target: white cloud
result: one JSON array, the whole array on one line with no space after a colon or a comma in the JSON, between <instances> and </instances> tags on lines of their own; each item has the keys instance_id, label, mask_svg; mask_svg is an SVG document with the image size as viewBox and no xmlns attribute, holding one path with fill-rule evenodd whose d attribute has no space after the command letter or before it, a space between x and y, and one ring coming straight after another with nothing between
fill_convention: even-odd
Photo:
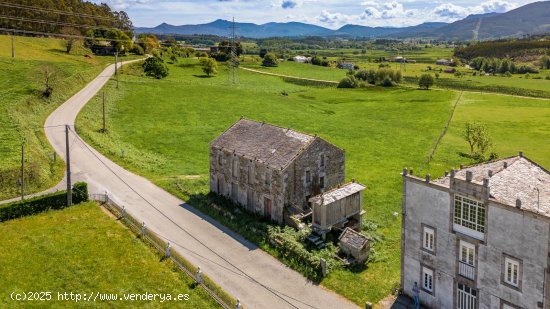
<instances>
[{"instance_id":1,"label":"white cloud","mask_svg":"<svg viewBox=\"0 0 550 309\"><path fill-rule=\"evenodd\" d=\"M327 10L323 10L319 16L317 18L320 22L331 25L342 25L348 22L349 17L343 14L339 13L331 13Z\"/></svg>"}]
</instances>

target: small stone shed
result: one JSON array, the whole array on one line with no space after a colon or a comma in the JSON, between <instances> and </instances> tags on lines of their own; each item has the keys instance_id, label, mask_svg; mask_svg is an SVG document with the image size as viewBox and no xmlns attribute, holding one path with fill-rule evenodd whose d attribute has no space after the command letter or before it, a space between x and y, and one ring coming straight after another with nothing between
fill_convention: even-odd
<instances>
[{"instance_id":1,"label":"small stone shed","mask_svg":"<svg viewBox=\"0 0 550 309\"><path fill-rule=\"evenodd\" d=\"M354 181L316 196L309 200L312 206L313 224L313 230L324 237L333 228L340 228L349 227L361 231L361 226L362 216L365 212L362 208L362 199L361 192L367 187Z\"/></svg>"},{"instance_id":2,"label":"small stone shed","mask_svg":"<svg viewBox=\"0 0 550 309\"><path fill-rule=\"evenodd\" d=\"M345 254L349 256L353 257L353 259L347 259L351 263L362 263L366 262L369 256L370 246L370 239L366 236L350 228L346 228L339 238L340 246L341 251Z\"/></svg>"}]
</instances>

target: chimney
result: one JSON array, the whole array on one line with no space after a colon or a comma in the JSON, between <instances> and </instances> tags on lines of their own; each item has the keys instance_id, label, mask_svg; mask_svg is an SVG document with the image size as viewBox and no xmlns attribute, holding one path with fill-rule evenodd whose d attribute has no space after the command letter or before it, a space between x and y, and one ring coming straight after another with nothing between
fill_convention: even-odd
<instances>
[{"instance_id":1,"label":"chimney","mask_svg":"<svg viewBox=\"0 0 550 309\"><path fill-rule=\"evenodd\" d=\"M519 157L523 158L524 156L523 152L521 150L519 153Z\"/></svg>"},{"instance_id":2,"label":"chimney","mask_svg":"<svg viewBox=\"0 0 550 309\"><path fill-rule=\"evenodd\" d=\"M409 172L410 175L413 175L413 169L410 169Z\"/></svg>"},{"instance_id":3,"label":"chimney","mask_svg":"<svg viewBox=\"0 0 550 309\"><path fill-rule=\"evenodd\" d=\"M483 181L483 186L487 188L489 187L489 178L484 178Z\"/></svg>"},{"instance_id":4,"label":"chimney","mask_svg":"<svg viewBox=\"0 0 550 309\"><path fill-rule=\"evenodd\" d=\"M491 170L488 171L488 176L491 177L493 176L493 171Z\"/></svg>"},{"instance_id":5,"label":"chimney","mask_svg":"<svg viewBox=\"0 0 550 309\"><path fill-rule=\"evenodd\" d=\"M353 183L357 182L356 181L353 177L352 182Z\"/></svg>"},{"instance_id":6,"label":"chimney","mask_svg":"<svg viewBox=\"0 0 550 309\"><path fill-rule=\"evenodd\" d=\"M403 170L403 171L402 175L405 176L407 176L408 172L408 169L405 167Z\"/></svg>"},{"instance_id":7,"label":"chimney","mask_svg":"<svg viewBox=\"0 0 550 309\"><path fill-rule=\"evenodd\" d=\"M466 180L467 182L471 182L473 178L473 174L472 171L466 171Z\"/></svg>"},{"instance_id":8,"label":"chimney","mask_svg":"<svg viewBox=\"0 0 550 309\"><path fill-rule=\"evenodd\" d=\"M520 199L518 197L516 200L516 208L521 209L522 207L522 203Z\"/></svg>"},{"instance_id":9,"label":"chimney","mask_svg":"<svg viewBox=\"0 0 550 309\"><path fill-rule=\"evenodd\" d=\"M426 183L429 183L430 181L431 175L430 174L426 174L425 179Z\"/></svg>"},{"instance_id":10,"label":"chimney","mask_svg":"<svg viewBox=\"0 0 550 309\"><path fill-rule=\"evenodd\" d=\"M447 172L446 170L444 174L445 176L446 178L449 174L448 170Z\"/></svg>"},{"instance_id":11,"label":"chimney","mask_svg":"<svg viewBox=\"0 0 550 309\"><path fill-rule=\"evenodd\" d=\"M455 169L451 169L450 173L450 177L453 178L455 177L456 173Z\"/></svg>"},{"instance_id":12,"label":"chimney","mask_svg":"<svg viewBox=\"0 0 550 309\"><path fill-rule=\"evenodd\" d=\"M503 164L504 169L507 169L508 165L508 162L505 161Z\"/></svg>"}]
</instances>

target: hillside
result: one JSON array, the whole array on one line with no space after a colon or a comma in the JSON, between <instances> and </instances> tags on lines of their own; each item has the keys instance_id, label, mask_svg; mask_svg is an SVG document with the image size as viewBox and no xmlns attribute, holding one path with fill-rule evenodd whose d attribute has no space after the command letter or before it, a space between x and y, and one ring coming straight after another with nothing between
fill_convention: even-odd
<instances>
[{"instance_id":1,"label":"hillside","mask_svg":"<svg viewBox=\"0 0 550 309\"><path fill-rule=\"evenodd\" d=\"M118 12L112 10L107 4L95 4L89 1L77 0L51 1L49 0L13 0L8 3L0 2L0 15L4 17L0 19L0 28L15 29L22 31L32 31L48 33L62 33L74 35L81 34L85 34L87 30L93 27L117 28L125 32L129 37L133 36L132 30L133 26L127 14L123 11ZM39 20L48 22L36 22Z\"/></svg>"},{"instance_id":2,"label":"hillside","mask_svg":"<svg viewBox=\"0 0 550 309\"><path fill-rule=\"evenodd\" d=\"M431 36L441 39L450 40L485 40L496 39L504 37L521 37L524 35L550 32L550 1L544 1L526 5L506 13L487 15L475 15L453 23L431 32Z\"/></svg>"},{"instance_id":3,"label":"hillside","mask_svg":"<svg viewBox=\"0 0 550 309\"><path fill-rule=\"evenodd\" d=\"M285 23L268 23L259 25L251 23L236 23L237 36L252 38L285 37L324 36L383 38L434 38L444 40L487 40L505 37L522 37L523 35L550 32L550 0L529 4L506 13L492 13L472 15L450 24L439 22L427 22L419 25L401 28L391 27L372 27L349 24L335 30L309 24L295 22ZM174 26L164 23L152 28L140 27L135 28L136 33L175 34L194 35L192 34L230 36L231 22L222 19L206 24Z\"/></svg>"}]
</instances>

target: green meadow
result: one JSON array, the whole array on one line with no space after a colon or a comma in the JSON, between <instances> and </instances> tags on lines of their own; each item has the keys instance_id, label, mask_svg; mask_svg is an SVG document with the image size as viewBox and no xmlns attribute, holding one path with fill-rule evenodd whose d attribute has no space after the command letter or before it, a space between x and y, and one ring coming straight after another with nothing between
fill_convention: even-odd
<instances>
[{"instance_id":1,"label":"green meadow","mask_svg":"<svg viewBox=\"0 0 550 309\"><path fill-rule=\"evenodd\" d=\"M193 280L183 274L169 261L161 261L161 257L150 247L136 237L133 233L104 212L94 203L89 202L58 211L51 211L33 216L0 223L0 272L0 307L9 308L73 308L77 307L114 308L140 307L145 308L217 308L217 305L202 288L193 288ZM78 302L58 299L58 293L96 294L116 294L122 299L125 293L141 294L146 293L171 294L173 298L180 294L189 294L189 301L140 301L121 300L113 301L101 301L101 296L89 302L82 300ZM51 300L13 301L11 297L12 292L18 293L37 292L51 292ZM43 298L47 299L46 294L41 294Z\"/></svg>"},{"instance_id":2,"label":"green meadow","mask_svg":"<svg viewBox=\"0 0 550 309\"><path fill-rule=\"evenodd\" d=\"M26 167L25 171L26 191L31 193L51 187L61 180L64 166L61 160L53 161L53 151L46 139L42 127L47 116L58 106L83 87L103 70L107 64L114 62L113 57L84 57L92 53L81 47L75 47L70 54L65 53L62 40L46 38L14 37L15 60L11 59L11 36L0 35L0 200L17 196L20 190L16 180L20 177L21 147L25 143L26 152L25 159ZM50 98L45 98L41 95L44 88L44 68L48 68L52 73L51 80L53 91Z\"/></svg>"},{"instance_id":3,"label":"green meadow","mask_svg":"<svg viewBox=\"0 0 550 309\"><path fill-rule=\"evenodd\" d=\"M364 201L367 218L375 222L384 240L376 246L376 260L360 273L337 269L320 283L362 306L366 300L376 302L386 296L399 283L400 269L400 219L395 219L392 213L401 211L401 172L403 167L413 168L416 174L431 173L434 177L453 167L471 162L458 154L469 149L460 136L464 122L476 120L487 124L495 142L495 150L502 156L514 155L520 149L543 165L550 166L547 125L550 117L550 101L464 93L459 103L448 133L443 139L432 162L428 163L428 155L445 126L453 106L459 97L459 92L439 90L425 91L408 88L337 89L333 87L308 87L286 82L280 78L239 70L237 86L230 83L226 69L222 66L217 76L208 78L203 75L196 60L186 59L175 65L170 63L170 76L163 81L144 77L138 64L127 67L118 91L112 82L104 88L108 95L107 112L108 134L101 133L101 105L99 99L90 102L79 116L77 123L81 135L95 147L126 168L145 176L160 186L184 199L196 194L208 192L209 142L242 116L275 124L318 135L346 150L347 180L354 178L367 185ZM304 77L320 78L307 75L307 71L295 70L288 73L301 72ZM312 70L332 70L308 66ZM121 149L125 149L125 158L121 157ZM280 70L291 67L284 64Z\"/></svg>"}]
</instances>

